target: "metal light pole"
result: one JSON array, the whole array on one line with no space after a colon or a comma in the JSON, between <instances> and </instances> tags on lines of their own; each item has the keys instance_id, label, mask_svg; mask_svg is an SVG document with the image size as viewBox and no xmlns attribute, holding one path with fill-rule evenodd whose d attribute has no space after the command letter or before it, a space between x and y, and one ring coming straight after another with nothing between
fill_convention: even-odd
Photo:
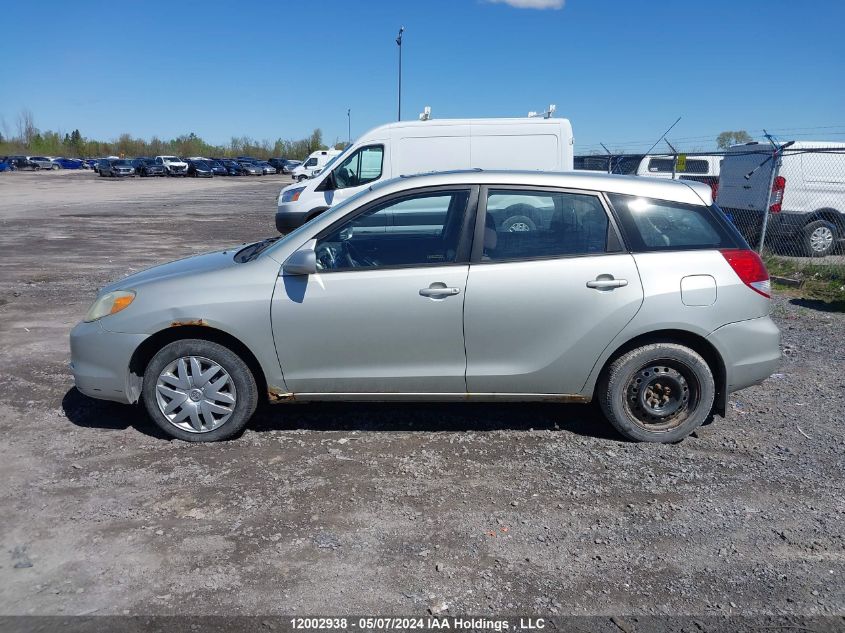
<instances>
[{"instance_id":1,"label":"metal light pole","mask_svg":"<svg viewBox=\"0 0 845 633\"><path fill-rule=\"evenodd\" d=\"M350 145L351 143L351 109L347 109L348 125L348 141Z\"/></svg>"},{"instance_id":2,"label":"metal light pole","mask_svg":"<svg viewBox=\"0 0 845 633\"><path fill-rule=\"evenodd\" d=\"M398 118L397 120L401 121L401 96L402 62L402 39L404 30L404 26L402 26L399 31L398 36L395 40L399 48L399 63L398 86Z\"/></svg>"}]
</instances>

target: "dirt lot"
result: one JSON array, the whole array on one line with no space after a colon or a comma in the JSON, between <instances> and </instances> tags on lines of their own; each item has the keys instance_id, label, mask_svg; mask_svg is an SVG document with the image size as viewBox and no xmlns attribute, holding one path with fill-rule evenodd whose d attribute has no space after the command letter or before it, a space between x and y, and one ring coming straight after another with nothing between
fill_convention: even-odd
<instances>
[{"instance_id":1,"label":"dirt lot","mask_svg":"<svg viewBox=\"0 0 845 633\"><path fill-rule=\"evenodd\" d=\"M68 333L103 283L152 264L273 234L274 200L284 177L111 181L86 173L0 173L0 243L4 255L0 286L0 614L188 614L423 613L435 602L445 601L451 614L845 614L845 364L845 316L777 298L773 310L785 336L783 370L763 385L733 395L727 420L719 419L677 446L639 445L623 441L588 407L553 405L281 405L264 411L240 439L209 446L165 440L137 408L89 400L74 391L68 368Z\"/></svg>"}]
</instances>

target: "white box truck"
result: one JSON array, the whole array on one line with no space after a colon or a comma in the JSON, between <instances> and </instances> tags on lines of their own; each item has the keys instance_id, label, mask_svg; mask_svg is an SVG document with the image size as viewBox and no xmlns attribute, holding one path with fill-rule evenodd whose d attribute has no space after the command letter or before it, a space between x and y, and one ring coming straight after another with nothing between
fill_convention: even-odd
<instances>
[{"instance_id":1,"label":"white box truck","mask_svg":"<svg viewBox=\"0 0 845 633\"><path fill-rule=\"evenodd\" d=\"M548 171L569 171L573 169L573 137L570 123L567 119L537 118L431 120L395 122L375 128L364 134L312 179L282 188L278 198L275 227L283 234L290 231L375 182L395 177L429 172L479 168L492 170L499 169Z\"/></svg>"},{"instance_id":2,"label":"white box truck","mask_svg":"<svg viewBox=\"0 0 845 633\"><path fill-rule=\"evenodd\" d=\"M787 254L821 257L832 254L845 236L845 147L842 143L803 141L793 143L776 157L770 144L750 143L730 147L722 162L717 203L753 247L758 246L764 222L766 226L766 243L778 247Z\"/></svg>"}]
</instances>

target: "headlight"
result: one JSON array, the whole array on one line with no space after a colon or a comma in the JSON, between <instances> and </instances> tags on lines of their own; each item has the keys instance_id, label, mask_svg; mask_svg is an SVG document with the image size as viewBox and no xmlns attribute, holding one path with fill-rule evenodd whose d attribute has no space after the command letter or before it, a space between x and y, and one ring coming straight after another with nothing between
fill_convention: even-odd
<instances>
[{"instance_id":1,"label":"headlight","mask_svg":"<svg viewBox=\"0 0 845 633\"><path fill-rule=\"evenodd\" d=\"M89 310L84 319L85 322L92 322L104 317L121 311L130 305L133 301L135 297L135 292L131 291L114 291L106 294L96 300Z\"/></svg>"},{"instance_id":2,"label":"headlight","mask_svg":"<svg viewBox=\"0 0 845 633\"><path fill-rule=\"evenodd\" d=\"M299 197L302 192L307 187L299 187L284 191L281 197L281 202L293 202L297 201Z\"/></svg>"}]
</instances>

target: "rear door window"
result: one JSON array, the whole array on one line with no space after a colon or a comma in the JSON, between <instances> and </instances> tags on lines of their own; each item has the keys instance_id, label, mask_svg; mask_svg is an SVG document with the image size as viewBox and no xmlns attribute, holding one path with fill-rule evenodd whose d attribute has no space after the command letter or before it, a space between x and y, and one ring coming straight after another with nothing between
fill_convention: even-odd
<instances>
[{"instance_id":1,"label":"rear door window","mask_svg":"<svg viewBox=\"0 0 845 633\"><path fill-rule=\"evenodd\" d=\"M597 196L585 194L536 190L519 190L491 189L488 194L486 208L484 244L482 261L506 261L562 257L603 253L607 251L609 223L605 210Z\"/></svg>"},{"instance_id":2,"label":"rear door window","mask_svg":"<svg viewBox=\"0 0 845 633\"><path fill-rule=\"evenodd\" d=\"M746 245L724 217L718 208L618 194L608 194L619 217L625 237L632 249L636 251L652 251L733 248Z\"/></svg>"},{"instance_id":3,"label":"rear door window","mask_svg":"<svg viewBox=\"0 0 845 633\"><path fill-rule=\"evenodd\" d=\"M682 172L674 168L675 162L675 158L650 159L648 171L651 173L672 173L674 171L678 173L699 174L707 174L709 170L709 165L707 161L702 159L687 159L685 168Z\"/></svg>"}]
</instances>

